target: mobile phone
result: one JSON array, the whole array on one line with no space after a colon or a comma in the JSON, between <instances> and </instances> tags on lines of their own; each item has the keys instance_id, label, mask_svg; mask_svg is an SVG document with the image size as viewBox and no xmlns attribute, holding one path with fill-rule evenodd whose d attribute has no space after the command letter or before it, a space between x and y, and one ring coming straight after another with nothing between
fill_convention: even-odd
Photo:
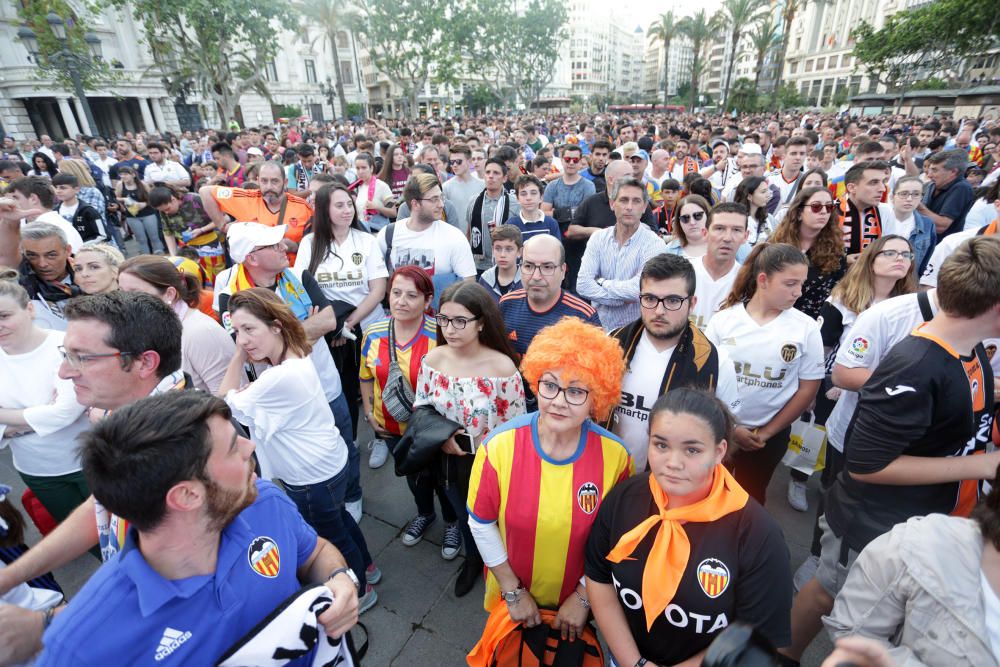
<instances>
[{"instance_id":1,"label":"mobile phone","mask_svg":"<svg viewBox=\"0 0 1000 667\"><path fill-rule=\"evenodd\" d=\"M472 436L465 432L456 432L453 437L460 449L469 454L472 454L474 450L474 446Z\"/></svg>"}]
</instances>

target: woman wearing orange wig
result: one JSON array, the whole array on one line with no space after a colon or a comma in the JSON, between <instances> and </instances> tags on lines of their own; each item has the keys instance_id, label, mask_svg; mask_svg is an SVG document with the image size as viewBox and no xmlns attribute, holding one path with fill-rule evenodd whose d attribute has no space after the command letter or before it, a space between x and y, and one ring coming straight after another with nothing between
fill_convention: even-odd
<instances>
[{"instance_id":1,"label":"woman wearing orange wig","mask_svg":"<svg viewBox=\"0 0 1000 667\"><path fill-rule=\"evenodd\" d=\"M489 572L484 606L491 611L503 600L511 620L532 627L540 622L539 608L558 609L556 623L564 638L575 639L589 618L589 602L582 579L586 541L599 505L612 487L632 474L632 462L624 445L615 435L594 423L604 420L619 400L624 363L621 347L599 328L574 318L565 318L535 335L520 368L538 399L538 411L510 420L492 432L477 451L470 482L468 508L472 533Z\"/></svg>"}]
</instances>

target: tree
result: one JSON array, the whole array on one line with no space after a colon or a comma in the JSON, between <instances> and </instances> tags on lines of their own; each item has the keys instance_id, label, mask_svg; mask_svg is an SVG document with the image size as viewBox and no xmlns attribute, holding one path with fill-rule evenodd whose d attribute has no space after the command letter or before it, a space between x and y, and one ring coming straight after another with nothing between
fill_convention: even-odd
<instances>
[{"instance_id":1,"label":"tree","mask_svg":"<svg viewBox=\"0 0 1000 667\"><path fill-rule=\"evenodd\" d=\"M418 110L418 96L432 75L437 83L453 83L459 59L456 55L459 51L454 30L454 3L444 0L369 0L362 6L358 30L365 37L374 66L402 88L410 117L416 117Z\"/></svg>"},{"instance_id":2,"label":"tree","mask_svg":"<svg viewBox=\"0 0 1000 667\"><path fill-rule=\"evenodd\" d=\"M530 0L518 10L517 4L497 3L493 0L470 0L461 12L456 12L459 23L455 30L462 38L462 49L468 73L484 81L492 90L495 95L512 106L519 100L528 108L540 97L543 90L552 80L563 43L568 35L568 15L564 4L558 0Z\"/></svg>"},{"instance_id":3,"label":"tree","mask_svg":"<svg viewBox=\"0 0 1000 667\"><path fill-rule=\"evenodd\" d=\"M356 7L351 4L349 0L293 0L293 6L307 23L314 24L322 29L321 38L327 42L331 51L335 73L333 78L342 113L346 118L348 106L341 74L341 63L337 41L337 35L352 25L356 20Z\"/></svg>"},{"instance_id":4,"label":"tree","mask_svg":"<svg viewBox=\"0 0 1000 667\"><path fill-rule=\"evenodd\" d=\"M728 27L730 54L722 95L722 105L728 104L733 70L739 54L737 50L739 41L744 27L758 20L762 11L766 9L765 0L723 0L722 6L715 18L719 26L725 25Z\"/></svg>"},{"instance_id":5,"label":"tree","mask_svg":"<svg viewBox=\"0 0 1000 667\"><path fill-rule=\"evenodd\" d=\"M196 88L203 97L214 102L223 122L234 118L236 107L243 93L253 90L271 100L261 64L271 60L281 46L278 41L280 27L294 25L294 14L288 4L263 2L255 0L107 0L111 5L132 13L136 20L143 25L147 43L172 95L189 88Z\"/></svg>"},{"instance_id":6,"label":"tree","mask_svg":"<svg viewBox=\"0 0 1000 667\"><path fill-rule=\"evenodd\" d=\"M971 55L982 53L983 45L1000 41L1000 17L995 0L938 0L915 9L901 11L887 17L882 28L876 31L869 23L863 23L851 33L855 43L853 53L868 75L892 90L898 90L900 94L918 82L938 74L955 79L962 60Z\"/></svg>"},{"instance_id":7,"label":"tree","mask_svg":"<svg viewBox=\"0 0 1000 667\"><path fill-rule=\"evenodd\" d=\"M491 88L485 85L481 84L468 89L463 97L463 104L470 113L485 113L489 107L495 107L499 105L501 100Z\"/></svg>"},{"instance_id":8,"label":"tree","mask_svg":"<svg viewBox=\"0 0 1000 667\"><path fill-rule=\"evenodd\" d=\"M741 77L733 84L727 107L736 109L739 112L753 112L757 110L758 104L758 97L756 84L747 78Z\"/></svg>"},{"instance_id":9,"label":"tree","mask_svg":"<svg viewBox=\"0 0 1000 667\"><path fill-rule=\"evenodd\" d=\"M667 105L669 96L669 61L671 42L681 34L680 25L676 19L672 10L659 15L658 19L650 25L647 31L647 37L652 41L662 41L664 53L663 68L663 104Z\"/></svg>"},{"instance_id":10,"label":"tree","mask_svg":"<svg viewBox=\"0 0 1000 667\"><path fill-rule=\"evenodd\" d=\"M714 25L702 8L692 16L682 18L680 25L681 32L691 40L693 56L691 67L690 109L697 107L699 82L703 66L704 48L714 32Z\"/></svg>"},{"instance_id":11,"label":"tree","mask_svg":"<svg viewBox=\"0 0 1000 667\"><path fill-rule=\"evenodd\" d=\"M771 105L779 109L791 108L804 106L806 101L802 94L791 84L784 84L775 90L771 97Z\"/></svg>"},{"instance_id":12,"label":"tree","mask_svg":"<svg viewBox=\"0 0 1000 667\"><path fill-rule=\"evenodd\" d=\"M779 44L778 27L775 23L773 16L768 12L759 18L749 34L756 58L755 77L753 82L755 90L759 85L760 79L762 74L764 62L767 52Z\"/></svg>"},{"instance_id":13,"label":"tree","mask_svg":"<svg viewBox=\"0 0 1000 667\"><path fill-rule=\"evenodd\" d=\"M781 39L780 51L777 59L778 69L775 84L776 91L780 88L783 78L784 65L790 39L791 26L798 11L801 7L804 0L784 0L784 5L782 10Z\"/></svg>"}]
</instances>

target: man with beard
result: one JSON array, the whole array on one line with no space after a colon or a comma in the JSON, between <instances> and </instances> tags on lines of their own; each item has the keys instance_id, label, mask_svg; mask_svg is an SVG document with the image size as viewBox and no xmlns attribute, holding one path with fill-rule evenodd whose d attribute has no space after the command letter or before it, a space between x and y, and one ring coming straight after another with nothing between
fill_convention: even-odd
<instances>
[{"instance_id":1,"label":"man with beard","mask_svg":"<svg viewBox=\"0 0 1000 667\"><path fill-rule=\"evenodd\" d=\"M174 392L138 401L115 412L82 437L81 456L84 472L97 499L131 524L119 557L95 574L46 633L39 665L94 664L152 664L174 656L174 662L212 663L304 584L324 584L334 596L331 605L317 616L329 637L340 637L358 620L355 584L340 552L307 524L287 497L273 483L257 480L252 457L254 444L234 431L228 406L219 398L197 392Z\"/></svg>"},{"instance_id":2,"label":"man with beard","mask_svg":"<svg viewBox=\"0 0 1000 667\"><path fill-rule=\"evenodd\" d=\"M611 152L613 148L612 144L605 140L599 140L594 142L589 154L589 164L588 168L580 172L581 176L594 184L596 193L606 191L607 187L605 176L605 172ZM585 151L584 155L588 155Z\"/></svg>"},{"instance_id":3,"label":"man with beard","mask_svg":"<svg viewBox=\"0 0 1000 667\"><path fill-rule=\"evenodd\" d=\"M171 307L152 295L119 291L71 300L63 312L67 322L63 348L64 361L59 371L60 377L72 380L78 403L90 407L92 421L145 397L184 388L188 383L181 369L181 323ZM99 544L104 561L112 560L122 548L127 524L91 496L32 549L0 571L0 596L17 585L65 565ZM43 624L43 614L7 605L0 605L0 664L24 660L38 650Z\"/></svg>"},{"instance_id":4,"label":"man with beard","mask_svg":"<svg viewBox=\"0 0 1000 667\"><path fill-rule=\"evenodd\" d=\"M260 165L257 180L260 190L250 190L217 186L203 186L199 192L205 211L216 224L217 229L225 230L228 225L227 214L240 222L256 222L268 226L287 225L283 244L292 264L306 227L312 216L312 208L305 199L285 191L286 181L285 172L277 162L269 161Z\"/></svg>"},{"instance_id":5,"label":"man with beard","mask_svg":"<svg viewBox=\"0 0 1000 667\"><path fill-rule=\"evenodd\" d=\"M635 463L635 472L640 473L646 469L650 409L658 397L675 388L692 387L714 391L731 411L739 401L734 366L724 351L716 348L689 319L698 299L695 295L695 272L690 262L678 255L661 254L649 259L643 266L640 276L640 319L609 333L622 344L628 368L623 379L621 403L616 407L607 425L625 444Z\"/></svg>"}]
</instances>

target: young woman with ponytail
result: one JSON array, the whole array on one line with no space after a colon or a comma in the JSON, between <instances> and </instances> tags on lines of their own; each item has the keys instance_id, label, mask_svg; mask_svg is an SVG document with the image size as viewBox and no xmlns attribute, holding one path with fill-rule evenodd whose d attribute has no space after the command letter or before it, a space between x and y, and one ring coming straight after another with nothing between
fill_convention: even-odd
<instances>
[{"instance_id":1,"label":"young woman with ponytail","mask_svg":"<svg viewBox=\"0 0 1000 667\"><path fill-rule=\"evenodd\" d=\"M789 244L756 245L737 274L732 290L721 311L710 320L705 335L717 346L724 349L735 364L740 400L734 415L741 428L734 436L734 475L739 482L760 504L765 504L767 486L776 467L786 451L791 424L806 410L815 397L824 374L823 348L819 325L811 318L794 308L807 276L808 261L802 251Z\"/></svg>"}]
</instances>

